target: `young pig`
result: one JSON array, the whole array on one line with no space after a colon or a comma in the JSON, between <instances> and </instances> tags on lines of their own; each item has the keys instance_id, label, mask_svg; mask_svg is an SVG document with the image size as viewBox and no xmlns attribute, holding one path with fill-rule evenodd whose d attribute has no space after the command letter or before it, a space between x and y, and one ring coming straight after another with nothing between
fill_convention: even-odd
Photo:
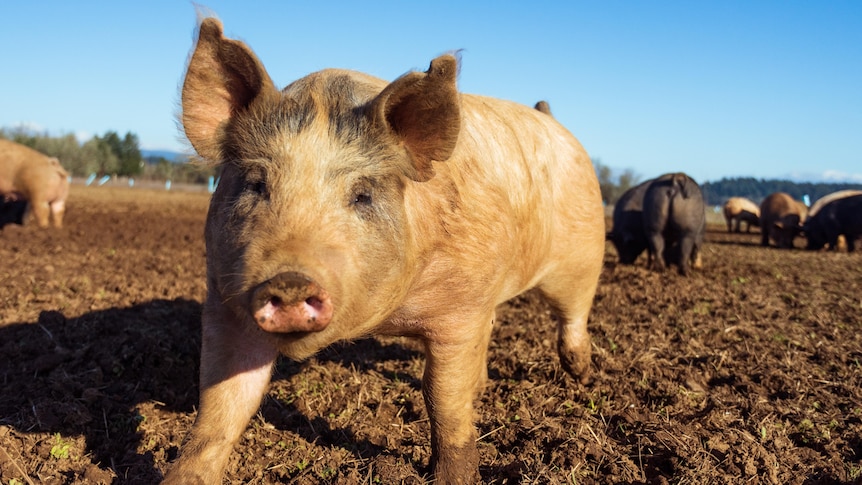
<instances>
[{"instance_id":1,"label":"young pig","mask_svg":"<svg viewBox=\"0 0 862 485\"><path fill-rule=\"evenodd\" d=\"M61 227L69 190L68 174L56 158L49 157L33 149L9 140L0 139L0 202L13 203L13 208L20 208L24 201L28 202L39 227L47 227L51 222L56 227ZM24 216L14 222L23 221Z\"/></svg>"},{"instance_id":2,"label":"young pig","mask_svg":"<svg viewBox=\"0 0 862 485\"><path fill-rule=\"evenodd\" d=\"M206 226L208 295L203 309L200 410L193 428L164 483L219 483L231 450L260 404L278 353L301 360L332 343L373 334L409 335L423 341L427 362L422 385L431 427L432 467L438 483L476 483L479 479L472 404L486 377L486 354L497 304L538 286L558 314L558 349L563 367L575 377L585 378L591 360L587 322L604 253L604 224L599 188L590 159L575 138L549 115L514 103L457 93L455 58L447 54L433 60L427 73L412 72L390 83L360 73L335 69L313 73L278 91L254 53L242 42L224 38L219 20L203 19L182 89L182 126L199 156L222 167L222 177L210 205Z\"/></svg>"}]
</instances>

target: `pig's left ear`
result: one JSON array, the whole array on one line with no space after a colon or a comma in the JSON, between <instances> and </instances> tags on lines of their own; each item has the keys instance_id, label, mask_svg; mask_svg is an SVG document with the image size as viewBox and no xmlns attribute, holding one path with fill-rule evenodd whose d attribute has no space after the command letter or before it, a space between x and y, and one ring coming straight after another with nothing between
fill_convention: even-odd
<instances>
[{"instance_id":1,"label":"pig's left ear","mask_svg":"<svg viewBox=\"0 0 862 485\"><path fill-rule=\"evenodd\" d=\"M275 87L260 61L244 43L224 37L221 23L215 18L206 18L200 24L198 41L189 63L182 91L182 124L187 137L200 156L212 162L220 162L223 155L222 150L224 130L228 121L240 111L246 108L261 94L275 92Z\"/></svg>"},{"instance_id":2,"label":"pig's left ear","mask_svg":"<svg viewBox=\"0 0 862 485\"><path fill-rule=\"evenodd\" d=\"M447 161L454 151L460 129L460 116L459 97L456 86L457 60L453 55L443 55L433 60L425 73L414 72L404 75L387 86L372 103L374 122L384 127L405 149L411 160L413 168L407 174L416 181L426 181L434 176L432 161Z\"/></svg>"}]
</instances>

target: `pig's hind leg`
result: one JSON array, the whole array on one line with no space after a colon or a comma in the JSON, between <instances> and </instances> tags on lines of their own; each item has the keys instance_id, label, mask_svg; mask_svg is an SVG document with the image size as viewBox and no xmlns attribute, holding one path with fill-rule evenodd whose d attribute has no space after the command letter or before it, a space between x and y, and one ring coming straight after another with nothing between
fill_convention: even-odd
<instances>
[{"instance_id":1,"label":"pig's hind leg","mask_svg":"<svg viewBox=\"0 0 862 485\"><path fill-rule=\"evenodd\" d=\"M55 201L50 204L51 221L53 222L54 227L58 228L62 227L63 218L65 211L65 201L59 200L60 201Z\"/></svg>"},{"instance_id":2,"label":"pig's hind leg","mask_svg":"<svg viewBox=\"0 0 862 485\"><path fill-rule=\"evenodd\" d=\"M558 352L561 365L566 372L581 383L587 383L589 379L590 367L591 342L587 327L588 320L598 281L599 264L597 271L586 267L576 267L568 272L551 276L540 285L540 289L553 308L553 315L557 322L558 330Z\"/></svg>"},{"instance_id":3,"label":"pig's hind leg","mask_svg":"<svg viewBox=\"0 0 862 485\"><path fill-rule=\"evenodd\" d=\"M44 228L49 226L50 216L50 207L47 201L34 198L30 204L32 212L37 222L38 226Z\"/></svg>"},{"instance_id":4,"label":"pig's hind leg","mask_svg":"<svg viewBox=\"0 0 862 485\"><path fill-rule=\"evenodd\" d=\"M270 380L272 366L277 356L277 349L266 339L265 334L253 330L245 331L241 324L229 318L230 312L222 307L214 308L208 304L203 316L200 385L200 408L194 425L182 449L182 453L167 475L163 484L200 484L220 483L222 475L234 446L259 406Z\"/></svg>"},{"instance_id":5,"label":"pig's hind leg","mask_svg":"<svg viewBox=\"0 0 862 485\"><path fill-rule=\"evenodd\" d=\"M658 231L654 231L648 235L648 268L649 268L655 271L663 271L665 267L664 255L665 251L665 241L662 232Z\"/></svg>"},{"instance_id":6,"label":"pig's hind leg","mask_svg":"<svg viewBox=\"0 0 862 485\"><path fill-rule=\"evenodd\" d=\"M692 235L683 235L680 242L679 268L679 272L681 275L686 276L690 274L690 270L698 255L696 245L696 241Z\"/></svg>"}]
</instances>

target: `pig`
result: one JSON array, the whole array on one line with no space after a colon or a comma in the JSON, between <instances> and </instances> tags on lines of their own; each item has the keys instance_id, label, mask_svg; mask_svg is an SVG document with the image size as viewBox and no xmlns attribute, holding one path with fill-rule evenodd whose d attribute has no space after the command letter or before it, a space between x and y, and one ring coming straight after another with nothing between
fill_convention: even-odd
<instances>
[{"instance_id":1,"label":"pig","mask_svg":"<svg viewBox=\"0 0 862 485\"><path fill-rule=\"evenodd\" d=\"M487 378L486 356L497 305L533 287L546 296L557 319L558 351L563 369L585 383L591 361L587 322L601 269L604 249L604 221L599 187L590 159L578 141L552 117L526 106L457 91L458 60L450 54L434 58L426 72L410 72L390 83L360 72L332 69L312 73L278 91L258 58L245 43L224 37L221 21L206 17L198 27L198 38L188 64L181 94L181 125L199 157L222 168L221 180L212 197L206 220L207 294L203 308L199 414L164 484L219 483L231 451L264 396L277 354L303 360L332 343L377 334L411 336L423 343L426 359L422 391L430 421L431 469L438 483L479 483L473 403Z\"/></svg>"},{"instance_id":2,"label":"pig","mask_svg":"<svg viewBox=\"0 0 862 485\"><path fill-rule=\"evenodd\" d=\"M845 198L850 196L862 194L862 190L840 190L826 195L818 199L808 210L807 218L810 218L817 214L821 208L835 200Z\"/></svg>"},{"instance_id":3,"label":"pig","mask_svg":"<svg viewBox=\"0 0 862 485\"><path fill-rule=\"evenodd\" d=\"M828 244L831 250L837 250L839 246L839 236L843 235L846 241L847 251L852 253L855 249L855 242L862 234L862 193L846 195L834 197L830 194L817 202L827 198L831 199L827 203L819 205L815 203L809 216L802 227L807 240L806 248L810 250L819 250Z\"/></svg>"},{"instance_id":4,"label":"pig","mask_svg":"<svg viewBox=\"0 0 862 485\"><path fill-rule=\"evenodd\" d=\"M703 244L705 229L705 205L699 185L686 173L671 173L660 176L651 182L644 195L643 210L643 223L647 240L648 264L655 270L661 271L670 263L677 264L681 275L689 275L691 267L698 269L702 268L701 248Z\"/></svg>"},{"instance_id":5,"label":"pig","mask_svg":"<svg viewBox=\"0 0 862 485\"><path fill-rule=\"evenodd\" d=\"M784 192L777 192L769 195L762 201L760 206L761 220L761 246L768 246L771 238L778 248L793 248L794 240L802 231L802 225L805 221L808 210L806 205Z\"/></svg>"},{"instance_id":6,"label":"pig","mask_svg":"<svg viewBox=\"0 0 862 485\"><path fill-rule=\"evenodd\" d=\"M0 229L7 225L14 224L23 225L27 207L27 201L23 200L5 200L0 197Z\"/></svg>"},{"instance_id":7,"label":"pig","mask_svg":"<svg viewBox=\"0 0 862 485\"><path fill-rule=\"evenodd\" d=\"M612 230L608 237L615 246L621 263L628 265L634 264L638 257L647 249L648 243L643 220L643 202L646 191L654 179L650 179L626 191L615 204L612 217Z\"/></svg>"},{"instance_id":8,"label":"pig","mask_svg":"<svg viewBox=\"0 0 862 485\"><path fill-rule=\"evenodd\" d=\"M742 222L746 222L746 233L749 233L752 226L759 227L760 210L758 205L746 198L740 197L730 197L723 206L723 211L727 226L728 233L735 231L740 234ZM732 226L735 221L735 228Z\"/></svg>"},{"instance_id":9,"label":"pig","mask_svg":"<svg viewBox=\"0 0 862 485\"><path fill-rule=\"evenodd\" d=\"M6 139L0 139L0 195L6 202L15 201L27 201L39 227L48 227L50 222L57 228L61 227L69 190L68 174L56 158L49 157L33 149Z\"/></svg>"}]
</instances>

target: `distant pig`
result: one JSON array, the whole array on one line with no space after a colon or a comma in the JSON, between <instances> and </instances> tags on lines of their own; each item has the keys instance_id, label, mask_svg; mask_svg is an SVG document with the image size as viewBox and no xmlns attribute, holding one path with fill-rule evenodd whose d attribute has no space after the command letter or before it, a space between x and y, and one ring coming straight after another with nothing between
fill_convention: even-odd
<instances>
[{"instance_id":1,"label":"distant pig","mask_svg":"<svg viewBox=\"0 0 862 485\"><path fill-rule=\"evenodd\" d=\"M648 263L654 270L663 270L666 264L677 264L681 274L688 275L691 267L698 269L702 267L701 249L705 232L705 204L698 184L690 177L684 173L673 173L660 176L651 183L644 194L643 211L644 228L648 245Z\"/></svg>"},{"instance_id":2,"label":"distant pig","mask_svg":"<svg viewBox=\"0 0 862 485\"><path fill-rule=\"evenodd\" d=\"M50 221L56 227L61 227L65 208L65 202L69 192L68 174L56 160L26 146L0 138L0 196L5 201L27 201L40 227L47 227Z\"/></svg>"},{"instance_id":3,"label":"distant pig","mask_svg":"<svg viewBox=\"0 0 862 485\"><path fill-rule=\"evenodd\" d=\"M862 236L862 192L834 197L827 196L822 199L830 198L824 205L817 205L817 212L812 205L812 213L805 222L803 228L807 241L807 249L818 250L828 244L831 250L837 250L839 245L839 236L844 235L848 252L855 251L856 240Z\"/></svg>"},{"instance_id":4,"label":"distant pig","mask_svg":"<svg viewBox=\"0 0 862 485\"><path fill-rule=\"evenodd\" d=\"M807 207L800 201L795 200L790 195L783 192L777 192L769 195L760 204L761 222L761 246L768 246L771 238L778 248L792 248L794 239L800 234L807 215Z\"/></svg>"},{"instance_id":5,"label":"distant pig","mask_svg":"<svg viewBox=\"0 0 862 485\"><path fill-rule=\"evenodd\" d=\"M728 233L734 231L738 233L741 232L741 228L743 221L746 225L746 232L749 233L752 226L759 227L759 222L760 210L757 204L746 198L742 197L730 197L723 206L723 211L727 226Z\"/></svg>"},{"instance_id":6,"label":"distant pig","mask_svg":"<svg viewBox=\"0 0 862 485\"><path fill-rule=\"evenodd\" d=\"M212 198L206 223L207 297L203 308L199 414L165 484L219 483L232 448L259 407L278 353L301 360L333 343L374 334L407 335L423 341L427 362L423 378L423 392L431 427L432 469L438 483L479 483L477 436L473 423L473 404L487 376L486 355L497 305L534 287L547 296L558 319L558 350L563 368L576 378L585 378L590 364L590 339L586 329L604 253L604 222L599 187L590 159L576 139L550 116L525 106L456 91L457 58L447 54L432 60L427 72L411 72L390 83L358 72L330 69L311 74L278 91L256 55L242 42L223 37L221 22L211 18L202 21L183 85L181 119L185 134L199 155L222 169L221 181Z\"/></svg>"},{"instance_id":7,"label":"distant pig","mask_svg":"<svg viewBox=\"0 0 862 485\"><path fill-rule=\"evenodd\" d=\"M613 226L609 238L616 248L621 264L634 264L640 254L647 249L648 243L643 221L643 202L646 191L654 180L650 179L625 191L614 206L612 222Z\"/></svg>"},{"instance_id":8,"label":"distant pig","mask_svg":"<svg viewBox=\"0 0 862 485\"><path fill-rule=\"evenodd\" d=\"M811 218L817 214L821 208L834 201L840 199L856 195L862 195L862 190L857 190L851 189L849 190L841 190L830 193L816 200L808 210L807 218Z\"/></svg>"},{"instance_id":9,"label":"distant pig","mask_svg":"<svg viewBox=\"0 0 862 485\"><path fill-rule=\"evenodd\" d=\"M24 200L5 200L0 196L0 229L7 225L14 224L23 225L27 207L27 202Z\"/></svg>"}]
</instances>

